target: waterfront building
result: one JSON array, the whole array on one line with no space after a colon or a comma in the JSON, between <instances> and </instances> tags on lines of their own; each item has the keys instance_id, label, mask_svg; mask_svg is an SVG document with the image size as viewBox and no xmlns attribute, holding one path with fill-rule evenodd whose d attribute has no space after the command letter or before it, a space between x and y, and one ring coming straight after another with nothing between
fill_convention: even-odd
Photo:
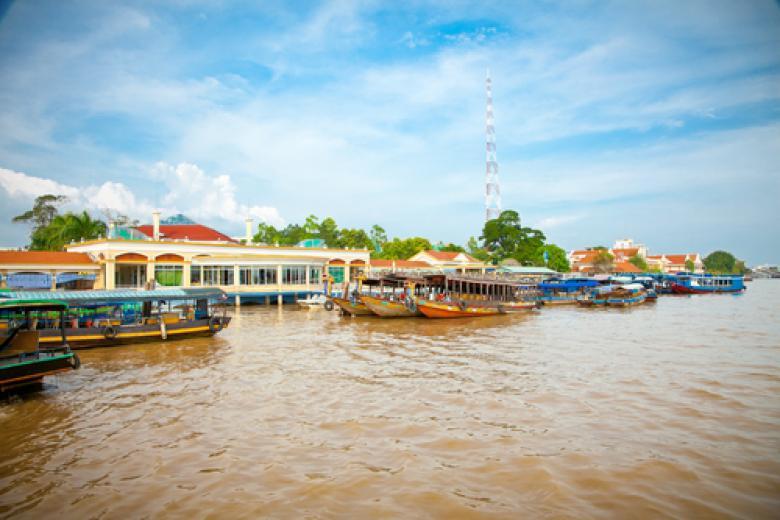
<instances>
[{"instance_id":1,"label":"waterfront building","mask_svg":"<svg viewBox=\"0 0 780 520\"><path fill-rule=\"evenodd\" d=\"M275 299L280 303L284 297L290 300L313 293L323 292L325 279L329 278L338 286L365 272L369 259L369 250L300 247L293 246L258 245L252 243L252 221L247 220L247 233L242 243L209 227L197 224L160 224L159 213L154 213L152 225L125 229L111 228L109 237L66 245L67 252L87 255L96 266L95 288L142 288L151 286L198 287L219 287L239 303L241 299L265 302Z\"/></svg>"},{"instance_id":2,"label":"waterfront building","mask_svg":"<svg viewBox=\"0 0 780 520\"><path fill-rule=\"evenodd\" d=\"M49 289L53 290L66 287L91 288L100 268L88 254L76 252L19 251L4 250L0 252L0 288L11 289Z\"/></svg>"},{"instance_id":3,"label":"waterfront building","mask_svg":"<svg viewBox=\"0 0 780 520\"><path fill-rule=\"evenodd\" d=\"M368 268L368 274L374 276L378 276L390 274L421 274L434 272L438 270L428 263L423 261L401 260L371 259Z\"/></svg>"},{"instance_id":4,"label":"waterfront building","mask_svg":"<svg viewBox=\"0 0 780 520\"><path fill-rule=\"evenodd\" d=\"M646 258L648 254L648 248L643 244L636 243L630 238L624 239L616 240L609 252L614 256L616 261L627 261L634 256L638 256L642 258Z\"/></svg>"},{"instance_id":5,"label":"waterfront building","mask_svg":"<svg viewBox=\"0 0 780 520\"><path fill-rule=\"evenodd\" d=\"M650 269L660 271L664 273L688 272L688 268L685 262L692 261L694 266L694 273L704 273L704 265L701 256L697 253L689 253L687 254L670 254L652 255L648 256L646 260Z\"/></svg>"},{"instance_id":6,"label":"waterfront building","mask_svg":"<svg viewBox=\"0 0 780 520\"><path fill-rule=\"evenodd\" d=\"M443 271L450 271L475 274L483 274L492 267L463 252L452 252L446 251L426 250L416 254L409 259L411 261L417 261L426 263L436 270Z\"/></svg>"}]
</instances>

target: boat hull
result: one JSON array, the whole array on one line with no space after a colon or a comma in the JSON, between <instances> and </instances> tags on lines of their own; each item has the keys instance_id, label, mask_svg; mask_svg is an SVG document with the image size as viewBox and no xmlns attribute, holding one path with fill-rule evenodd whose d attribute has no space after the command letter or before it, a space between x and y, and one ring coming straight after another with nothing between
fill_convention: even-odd
<instances>
[{"instance_id":1,"label":"boat hull","mask_svg":"<svg viewBox=\"0 0 780 520\"><path fill-rule=\"evenodd\" d=\"M377 315L362 303L353 303L347 299L332 297L331 299L343 312L352 316L373 316Z\"/></svg>"},{"instance_id":2,"label":"boat hull","mask_svg":"<svg viewBox=\"0 0 780 520\"><path fill-rule=\"evenodd\" d=\"M517 302L504 302L498 305L499 313L510 313L530 311L539 307L538 303L534 301L519 301Z\"/></svg>"},{"instance_id":3,"label":"boat hull","mask_svg":"<svg viewBox=\"0 0 780 520\"><path fill-rule=\"evenodd\" d=\"M70 328L65 329L67 340L72 349L81 349L86 348L123 345L155 341L164 341L163 332L158 324L152 325L126 325L112 327L116 333L106 335L106 327ZM231 317L222 317L220 327L211 326L209 319L203 319L166 325L165 336L169 339L179 339L214 335L229 325ZM61 343L62 339L60 330L52 329L39 330L39 341L42 346Z\"/></svg>"},{"instance_id":4,"label":"boat hull","mask_svg":"<svg viewBox=\"0 0 780 520\"><path fill-rule=\"evenodd\" d=\"M577 304L577 297L545 297L543 296L538 299L543 305L548 306L571 305Z\"/></svg>"},{"instance_id":5,"label":"boat hull","mask_svg":"<svg viewBox=\"0 0 780 520\"><path fill-rule=\"evenodd\" d=\"M414 317L423 316L422 312L409 309L404 303L398 302L393 302L378 298L369 296L362 296L361 300L365 306L378 316L386 318L401 317Z\"/></svg>"},{"instance_id":6,"label":"boat hull","mask_svg":"<svg viewBox=\"0 0 780 520\"><path fill-rule=\"evenodd\" d=\"M463 306L453 305L444 303L423 301L419 301L417 306L421 313L429 318L453 318L482 317L491 316L500 314L498 307L486 306L487 307L469 306L467 305Z\"/></svg>"},{"instance_id":7,"label":"boat hull","mask_svg":"<svg viewBox=\"0 0 780 520\"><path fill-rule=\"evenodd\" d=\"M671 292L675 294L702 294L725 293L739 293L745 290L744 287L730 288L732 287L716 287L708 288L694 287L676 283L671 284Z\"/></svg>"},{"instance_id":8,"label":"boat hull","mask_svg":"<svg viewBox=\"0 0 780 520\"><path fill-rule=\"evenodd\" d=\"M639 305L645 302L645 295L632 298L623 298L607 299L607 305L611 307L629 307Z\"/></svg>"},{"instance_id":9,"label":"boat hull","mask_svg":"<svg viewBox=\"0 0 780 520\"><path fill-rule=\"evenodd\" d=\"M77 368L79 364L77 356L69 351L50 351L43 350L25 353L14 356L5 356L6 363L0 366L0 393L15 388L41 383L44 377ZM11 362L11 358L18 358L18 362Z\"/></svg>"}]
</instances>

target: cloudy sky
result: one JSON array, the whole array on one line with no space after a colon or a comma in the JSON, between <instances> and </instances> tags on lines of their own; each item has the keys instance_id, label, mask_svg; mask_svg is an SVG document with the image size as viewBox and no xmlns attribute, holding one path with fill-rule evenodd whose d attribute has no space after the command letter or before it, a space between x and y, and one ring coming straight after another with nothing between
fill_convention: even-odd
<instances>
[{"instance_id":1,"label":"cloudy sky","mask_svg":"<svg viewBox=\"0 0 780 520\"><path fill-rule=\"evenodd\" d=\"M542 227L551 240L568 249L633 237L657 252L731 250L751 264L780 261L780 8L775 1L457 2L240 2L183 0L160 2L0 2L0 221L0 246L24 245L28 228L9 222L41 193L66 193L73 208L111 208L148 222L153 208L182 213L229 233L240 234L247 214L278 225L302 221L308 213L333 217L344 227L383 225L391 236L418 236L461 243L479 233L484 219L484 82L487 68L493 77L497 141L503 207L517 210L526 224Z\"/></svg>"}]
</instances>

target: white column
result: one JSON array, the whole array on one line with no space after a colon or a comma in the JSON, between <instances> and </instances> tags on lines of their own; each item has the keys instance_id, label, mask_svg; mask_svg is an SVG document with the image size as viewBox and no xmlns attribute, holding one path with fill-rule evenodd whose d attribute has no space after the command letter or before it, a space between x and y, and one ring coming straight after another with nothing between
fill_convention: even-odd
<instances>
[{"instance_id":1,"label":"white column","mask_svg":"<svg viewBox=\"0 0 780 520\"><path fill-rule=\"evenodd\" d=\"M106 261L104 265L105 271L104 288L110 290L115 289L115 261L112 259Z\"/></svg>"},{"instance_id":2,"label":"white column","mask_svg":"<svg viewBox=\"0 0 780 520\"><path fill-rule=\"evenodd\" d=\"M183 265L183 273L182 278L183 276L182 285L184 287L191 287L191 261L185 261Z\"/></svg>"}]
</instances>

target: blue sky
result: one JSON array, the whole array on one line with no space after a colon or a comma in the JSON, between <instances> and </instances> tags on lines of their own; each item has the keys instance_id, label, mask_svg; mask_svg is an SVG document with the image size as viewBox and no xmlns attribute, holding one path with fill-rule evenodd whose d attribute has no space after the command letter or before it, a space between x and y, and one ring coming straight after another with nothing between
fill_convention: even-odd
<instances>
[{"instance_id":1,"label":"blue sky","mask_svg":"<svg viewBox=\"0 0 780 520\"><path fill-rule=\"evenodd\" d=\"M152 209L183 213L232 234L240 234L247 214L277 224L301 222L308 213L333 217L344 227L383 225L391 236L421 236L460 243L479 233L484 219L484 79L489 67L493 80L498 154L503 207L518 210L526 224L541 227L552 241L569 250L631 236L660 254L729 249L752 264L780 261L780 233L776 232L780 194L780 7L773 1L461 2L232 2L181 0L166 2L0 2L0 219L5 222L28 207L36 195L52 191L70 196L72 208L111 208L148 222ZM24 245L28 229L8 223L0 233L0 246Z\"/></svg>"}]
</instances>

